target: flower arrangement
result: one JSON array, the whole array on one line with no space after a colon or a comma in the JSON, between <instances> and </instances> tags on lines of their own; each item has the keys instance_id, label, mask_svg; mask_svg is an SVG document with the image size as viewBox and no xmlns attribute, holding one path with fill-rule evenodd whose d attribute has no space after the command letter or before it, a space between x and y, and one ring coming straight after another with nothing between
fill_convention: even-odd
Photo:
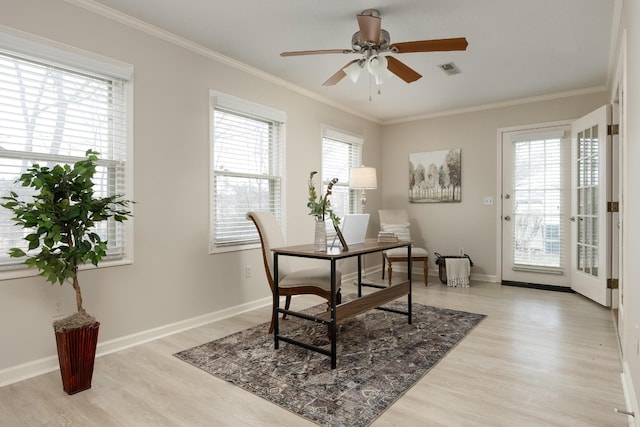
<instances>
[{"instance_id":1,"label":"flower arrangement","mask_svg":"<svg viewBox=\"0 0 640 427\"><path fill-rule=\"evenodd\" d=\"M309 214L315 217L316 221L324 221L327 214L329 216L335 226L339 225L340 219L333 211L331 207L330 201L328 198L332 192L332 188L335 183L338 182L338 178L334 178L329 182L324 198L322 195L318 196L313 180L314 177L317 173L317 171L312 171L309 176L308 185L309 194L308 199L307 206L310 210Z\"/></svg>"}]
</instances>

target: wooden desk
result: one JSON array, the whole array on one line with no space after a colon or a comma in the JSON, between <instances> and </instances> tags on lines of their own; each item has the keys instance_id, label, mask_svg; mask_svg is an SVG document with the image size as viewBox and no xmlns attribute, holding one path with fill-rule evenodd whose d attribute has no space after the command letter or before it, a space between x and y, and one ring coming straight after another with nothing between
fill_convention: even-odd
<instances>
[{"instance_id":1,"label":"wooden desk","mask_svg":"<svg viewBox=\"0 0 640 427\"><path fill-rule=\"evenodd\" d=\"M274 314L274 343L275 349L279 349L279 340L296 345L330 356L332 369L336 368L337 362L336 345L337 325L371 309L376 308L407 315L409 324L412 324L411 301L411 242L406 241L389 243L380 243L375 240L368 240L361 244L350 245L349 250L344 252L341 248L330 247L324 252L314 252L314 244L299 245L272 249L274 260L274 278L275 286L273 306ZM317 316L313 316L290 310L286 310L279 307L278 268L278 256L290 256L326 260L330 262L331 278L331 295L330 310ZM407 247L408 255L408 280L388 287L380 285L362 282L361 268L363 255L391 249L399 247ZM331 345L329 350L283 336L279 335L279 313L285 313L289 315L328 325ZM336 264L338 260L347 258L357 256L358 260L358 298L342 304L336 305L335 297L338 286L336 282ZM379 307L405 295L408 299L407 311L400 311ZM368 295L362 296L362 285L380 289Z\"/></svg>"}]
</instances>

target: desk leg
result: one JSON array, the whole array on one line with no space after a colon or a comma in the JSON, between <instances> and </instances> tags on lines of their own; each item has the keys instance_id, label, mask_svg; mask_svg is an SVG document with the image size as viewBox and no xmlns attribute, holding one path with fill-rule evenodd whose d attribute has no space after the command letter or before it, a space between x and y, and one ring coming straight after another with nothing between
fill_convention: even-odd
<instances>
[{"instance_id":1,"label":"desk leg","mask_svg":"<svg viewBox=\"0 0 640 427\"><path fill-rule=\"evenodd\" d=\"M336 344L337 336L337 330L336 307L336 291L337 285L336 281L337 277L336 270L336 260L331 258L331 322L329 326L330 328L331 352L331 369L335 369L337 365L337 342Z\"/></svg>"},{"instance_id":2,"label":"desk leg","mask_svg":"<svg viewBox=\"0 0 640 427\"><path fill-rule=\"evenodd\" d=\"M411 244L408 247L408 279L409 283L408 302L408 324L412 324L412 267L411 248Z\"/></svg>"},{"instance_id":3,"label":"desk leg","mask_svg":"<svg viewBox=\"0 0 640 427\"><path fill-rule=\"evenodd\" d=\"M278 339L279 331L279 315L278 311L279 305L279 288L278 283L279 279L278 270L278 254L274 252L274 261L273 265L274 271L274 281L273 304L274 333L274 348L277 349L279 348L279 337Z\"/></svg>"},{"instance_id":4,"label":"desk leg","mask_svg":"<svg viewBox=\"0 0 640 427\"><path fill-rule=\"evenodd\" d=\"M362 297L362 275L361 271L362 261L362 255L358 255L357 260L357 277L358 293L358 297Z\"/></svg>"}]
</instances>

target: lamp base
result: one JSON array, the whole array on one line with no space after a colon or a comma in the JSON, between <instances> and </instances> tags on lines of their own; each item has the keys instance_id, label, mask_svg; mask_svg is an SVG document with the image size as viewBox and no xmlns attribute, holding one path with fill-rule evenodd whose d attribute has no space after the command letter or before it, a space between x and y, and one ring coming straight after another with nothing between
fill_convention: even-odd
<instances>
[{"instance_id":1,"label":"lamp base","mask_svg":"<svg viewBox=\"0 0 640 427\"><path fill-rule=\"evenodd\" d=\"M361 199L360 198L361 206L361 213L366 213L366 207L367 201L366 194L365 190L362 190Z\"/></svg>"}]
</instances>

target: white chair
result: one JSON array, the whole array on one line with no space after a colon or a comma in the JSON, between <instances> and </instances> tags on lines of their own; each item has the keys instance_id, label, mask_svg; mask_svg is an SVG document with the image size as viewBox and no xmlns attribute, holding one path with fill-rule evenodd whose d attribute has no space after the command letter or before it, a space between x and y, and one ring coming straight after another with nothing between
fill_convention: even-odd
<instances>
[{"instance_id":1,"label":"white chair","mask_svg":"<svg viewBox=\"0 0 640 427\"><path fill-rule=\"evenodd\" d=\"M394 232L400 241L411 241L409 218L406 210L396 209L383 209L378 211L380 222L380 227L382 231ZM407 251L406 247L392 249L382 253L382 259L383 263L382 270L382 277L384 280L385 270L385 266L387 270L389 287L392 282L392 264L395 262L408 262ZM428 283L428 251L422 248L411 246L411 262L423 262L423 267L424 281L425 287Z\"/></svg>"},{"instance_id":2,"label":"white chair","mask_svg":"<svg viewBox=\"0 0 640 427\"><path fill-rule=\"evenodd\" d=\"M331 273L329 267L296 270L292 270L287 256L280 256L278 260L278 280L279 296L286 296L285 309L289 309L292 295L315 294L326 299L330 308L331 294ZM273 295L275 291L273 268L273 254L271 249L286 246L280 226L273 213L253 211L247 213L246 217L255 224L260 238L265 272ZM341 294L340 290L341 278L341 271L336 269L336 304L341 304ZM273 315L268 333L273 331L275 319Z\"/></svg>"}]
</instances>

